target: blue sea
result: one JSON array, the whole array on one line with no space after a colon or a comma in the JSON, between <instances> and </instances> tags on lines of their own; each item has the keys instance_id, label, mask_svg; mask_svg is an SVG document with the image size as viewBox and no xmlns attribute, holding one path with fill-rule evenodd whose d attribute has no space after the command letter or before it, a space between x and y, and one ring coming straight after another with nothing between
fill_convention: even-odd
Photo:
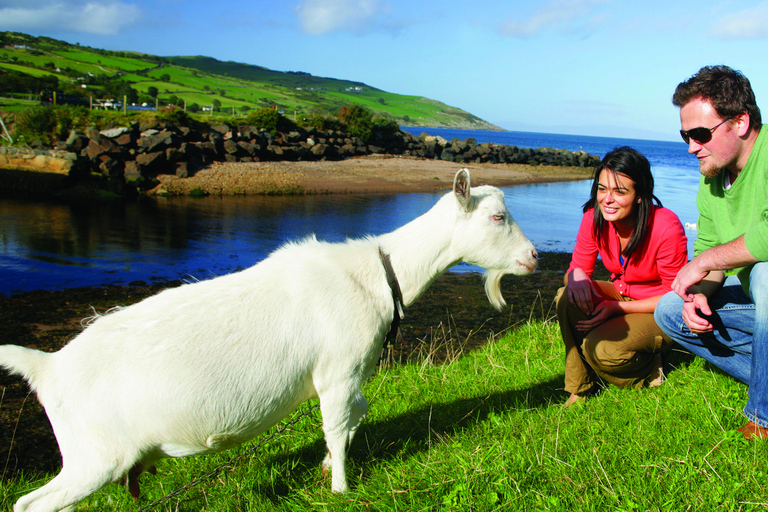
<instances>
[{"instance_id":1,"label":"blue sea","mask_svg":"<svg viewBox=\"0 0 768 512\"><path fill-rule=\"evenodd\" d=\"M102 204L72 204L0 199L0 294L35 290L174 279L204 279L252 266L285 242L314 234L321 240L335 241L390 232L428 210L442 193L413 193L392 195L338 195L295 197L240 197L174 198ZM697 222L695 198L699 177L697 162L682 141L674 142L523 132L502 132L403 127L415 136L424 133L462 140L471 137L478 141L534 148L543 147L585 151L602 157L613 148L626 145L636 148L650 160L655 179L657 197L686 224ZM588 198L590 184L586 181L505 187L506 201L515 219L539 251L571 252L581 216L581 206ZM481 270L467 265L460 265L450 270L457 272ZM690 252L695 230L687 230Z\"/></svg>"},{"instance_id":2,"label":"blue sea","mask_svg":"<svg viewBox=\"0 0 768 512\"><path fill-rule=\"evenodd\" d=\"M402 127L403 130L417 136L423 133L441 136L447 140L473 138L479 143L489 142L528 148L552 148L573 151L581 150L601 157L617 147L630 146L642 153L651 163L655 186L655 194L665 207L672 209L684 224L695 224L698 216L695 200L700 176L697 159L686 151L688 147L682 140L678 142L526 132L504 132L413 127ZM590 181L535 185L511 188L507 192L511 210L516 219L540 250L569 251L573 250L581 206L589 198ZM689 253L692 253L692 243L696 233L689 229Z\"/></svg>"}]
</instances>

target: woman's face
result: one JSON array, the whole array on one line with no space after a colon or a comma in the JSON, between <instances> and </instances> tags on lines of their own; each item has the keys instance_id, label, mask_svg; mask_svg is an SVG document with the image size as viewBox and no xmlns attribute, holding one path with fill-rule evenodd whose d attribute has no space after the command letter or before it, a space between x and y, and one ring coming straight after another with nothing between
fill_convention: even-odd
<instances>
[{"instance_id":1,"label":"woman's face","mask_svg":"<svg viewBox=\"0 0 768 512\"><path fill-rule=\"evenodd\" d=\"M597 202L605 220L616 223L631 226L634 220L636 206L640 201L636 194L634 181L624 174L615 174L609 169L603 169L600 173L598 180L597 195Z\"/></svg>"}]
</instances>

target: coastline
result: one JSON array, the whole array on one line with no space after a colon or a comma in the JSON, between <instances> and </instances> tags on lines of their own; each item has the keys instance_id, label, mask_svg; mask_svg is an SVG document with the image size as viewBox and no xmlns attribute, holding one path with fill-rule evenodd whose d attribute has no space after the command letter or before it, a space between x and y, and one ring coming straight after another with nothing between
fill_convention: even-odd
<instances>
[{"instance_id":1,"label":"coastline","mask_svg":"<svg viewBox=\"0 0 768 512\"><path fill-rule=\"evenodd\" d=\"M593 168L516 164L463 164L436 159L389 155L368 155L341 160L310 161L219 162L199 171L194 176L182 178L170 175L158 175L159 185L149 191L149 195L188 195L195 190L209 195L295 194L385 194L450 190L457 171L463 168L469 169L473 186L490 185L501 187L552 182L591 179Z\"/></svg>"}]
</instances>

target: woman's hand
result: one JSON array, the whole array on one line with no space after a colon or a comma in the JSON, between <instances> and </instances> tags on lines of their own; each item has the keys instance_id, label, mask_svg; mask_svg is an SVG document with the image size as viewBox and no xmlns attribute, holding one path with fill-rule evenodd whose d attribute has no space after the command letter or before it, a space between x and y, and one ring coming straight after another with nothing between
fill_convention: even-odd
<instances>
[{"instance_id":1,"label":"woman's hand","mask_svg":"<svg viewBox=\"0 0 768 512\"><path fill-rule=\"evenodd\" d=\"M613 317L623 314L618 302L616 301L603 300L594 307L591 318L576 323L576 329L581 332L589 332L608 320Z\"/></svg>"},{"instance_id":2,"label":"woman's hand","mask_svg":"<svg viewBox=\"0 0 768 512\"><path fill-rule=\"evenodd\" d=\"M570 303L587 315L591 315L594 307L593 298L594 285L585 271L579 268L574 268L567 277L568 279L566 289L567 297Z\"/></svg>"}]
</instances>

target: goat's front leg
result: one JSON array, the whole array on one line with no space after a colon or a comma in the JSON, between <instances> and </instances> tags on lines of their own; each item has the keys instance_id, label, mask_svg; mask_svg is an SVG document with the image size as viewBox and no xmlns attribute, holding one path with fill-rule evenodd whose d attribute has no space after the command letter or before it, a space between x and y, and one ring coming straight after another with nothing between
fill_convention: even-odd
<instances>
[{"instance_id":1,"label":"goat's front leg","mask_svg":"<svg viewBox=\"0 0 768 512\"><path fill-rule=\"evenodd\" d=\"M342 390L336 389L336 393L330 392L319 399L323 418L323 426L328 452L323 462L323 471L331 467L332 487L332 492L344 492L348 490L346 478L346 453L349 446L359 425L367 412L367 402L359 390L351 397L345 396Z\"/></svg>"}]
</instances>

